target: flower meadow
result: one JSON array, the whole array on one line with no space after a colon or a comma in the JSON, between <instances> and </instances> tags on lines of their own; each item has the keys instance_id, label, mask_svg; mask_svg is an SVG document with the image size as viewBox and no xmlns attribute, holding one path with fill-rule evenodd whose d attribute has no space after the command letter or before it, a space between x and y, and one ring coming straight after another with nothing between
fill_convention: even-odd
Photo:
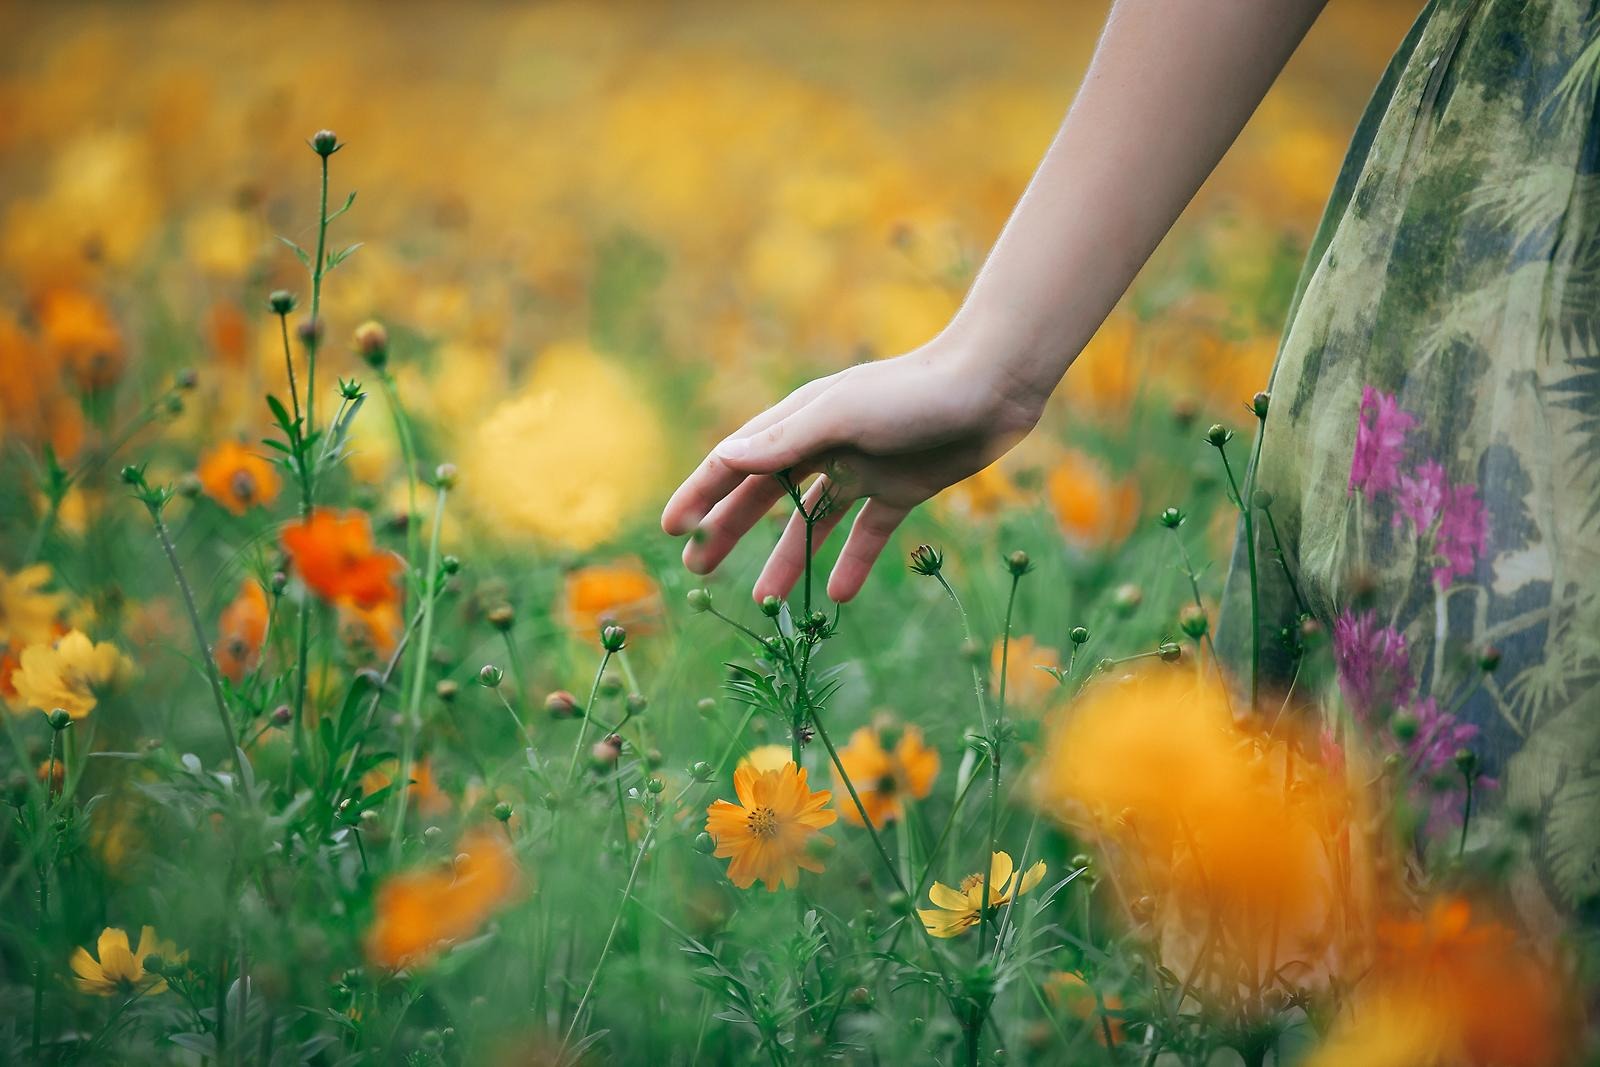
<instances>
[{"instance_id":1,"label":"flower meadow","mask_svg":"<svg viewBox=\"0 0 1600 1067\"><path fill-rule=\"evenodd\" d=\"M925 508L855 602L830 604L809 567L790 599L748 597L763 545L743 548L710 580L688 574L654 520L676 476L750 409L815 372L905 350L940 329L1048 139L1103 11L1030 5L785 9L540 6L527 11L185 6L22 12L0 75L0 441L0 1062L50 1064L1248 1064L1534 1067L1584 1062L1594 962L1583 931L1534 928L1515 907L1519 818L1480 816L1500 800L1455 709L1496 667L1493 648L1428 679L1391 603L1269 620L1296 671L1283 692L1217 654L1218 605L1235 528L1272 525L1272 501L1252 484L1275 338L1322 199L1369 84L1406 23L1385 5L1352 3L1318 27L1351 68L1294 67L1192 212L1076 365L1045 425L1016 451ZM1406 450L1417 415L1370 386L1362 397L1347 490L1427 559L1438 602L1483 553L1489 518L1477 490ZM783 477L785 500L762 529L822 538L839 516L829 495ZM1249 563L1294 577L1296 561L1280 548Z\"/></svg>"}]
</instances>

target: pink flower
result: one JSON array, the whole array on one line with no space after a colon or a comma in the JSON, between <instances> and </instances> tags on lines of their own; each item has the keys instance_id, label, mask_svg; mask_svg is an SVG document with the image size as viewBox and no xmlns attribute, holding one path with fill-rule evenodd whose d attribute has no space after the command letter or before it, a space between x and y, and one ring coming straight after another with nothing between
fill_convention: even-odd
<instances>
[{"instance_id":1,"label":"pink flower","mask_svg":"<svg viewBox=\"0 0 1600 1067\"><path fill-rule=\"evenodd\" d=\"M1358 718L1367 721L1376 713L1391 710L1409 700L1415 684L1410 674L1407 641L1404 635L1392 627L1378 627L1375 609L1359 615L1346 611L1335 621L1333 643L1339 682L1344 698Z\"/></svg>"},{"instance_id":2,"label":"pink flower","mask_svg":"<svg viewBox=\"0 0 1600 1067\"><path fill-rule=\"evenodd\" d=\"M1360 488L1370 502L1378 493L1398 485L1398 469L1407 433L1416 423L1415 416L1399 408L1395 395L1379 393L1368 384L1363 390L1348 487L1350 494Z\"/></svg>"},{"instance_id":3,"label":"pink flower","mask_svg":"<svg viewBox=\"0 0 1600 1067\"><path fill-rule=\"evenodd\" d=\"M1417 721L1417 733L1407 746L1407 753L1418 772L1431 776L1454 774L1454 759L1457 751L1468 746L1479 732L1476 725L1460 721L1455 715L1439 708L1436 700L1430 696L1410 709L1410 713Z\"/></svg>"},{"instance_id":4,"label":"pink flower","mask_svg":"<svg viewBox=\"0 0 1600 1067\"><path fill-rule=\"evenodd\" d=\"M1435 552L1441 563L1433 572L1434 583L1442 590L1449 588L1455 578L1472 573L1487 541L1488 529L1488 515L1474 484L1451 486L1445 494L1439 526L1435 539Z\"/></svg>"},{"instance_id":5,"label":"pink flower","mask_svg":"<svg viewBox=\"0 0 1600 1067\"><path fill-rule=\"evenodd\" d=\"M1427 460L1418 466L1414 476L1400 474L1397 496L1398 511L1393 520L1395 527L1401 526L1404 517L1410 517L1419 535L1428 533L1441 511L1446 493L1446 474L1443 466L1435 460Z\"/></svg>"}]
</instances>

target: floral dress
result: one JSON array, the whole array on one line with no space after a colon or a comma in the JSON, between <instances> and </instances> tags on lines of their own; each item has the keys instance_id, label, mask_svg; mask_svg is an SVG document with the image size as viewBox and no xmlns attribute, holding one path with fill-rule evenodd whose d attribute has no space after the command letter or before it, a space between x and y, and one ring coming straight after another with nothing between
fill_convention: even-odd
<instances>
[{"instance_id":1,"label":"floral dress","mask_svg":"<svg viewBox=\"0 0 1600 1067\"><path fill-rule=\"evenodd\" d=\"M1270 514L1257 510L1258 636L1263 691L1286 689L1295 673L1297 620L1306 613L1329 626L1344 708L1382 733L1441 787L1425 801L1437 816L1459 818L1466 786L1455 756L1463 747L1476 754L1487 818L1531 826L1527 868L1515 882L1520 905L1531 914L1600 916L1600 0L1432 0L1402 43L1357 130L1299 283L1273 374L1255 485L1270 498ZM1252 659L1247 547L1242 533L1234 554L1219 635L1226 659L1243 671Z\"/></svg>"}]
</instances>

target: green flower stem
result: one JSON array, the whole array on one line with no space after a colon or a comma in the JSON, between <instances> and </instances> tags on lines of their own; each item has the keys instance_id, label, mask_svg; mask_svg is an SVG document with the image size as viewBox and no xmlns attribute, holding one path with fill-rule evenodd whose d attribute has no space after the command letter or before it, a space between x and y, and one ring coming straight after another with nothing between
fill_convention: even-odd
<instances>
[{"instance_id":1,"label":"green flower stem","mask_svg":"<svg viewBox=\"0 0 1600 1067\"><path fill-rule=\"evenodd\" d=\"M593 972L576 1008L562 1040L563 1050L568 1046L596 985L610 951L633 890L643 858L655 835L658 820L653 818L646 832L641 838L620 902Z\"/></svg>"},{"instance_id":2,"label":"green flower stem","mask_svg":"<svg viewBox=\"0 0 1600 1067\"><path fill-rule=\"evenodd\" d=\"M1244 521L1251 608L1251 658L1249 706L1252 712L1257 708L1260 670L1260 616L1253 505L1246 493L1254 487L1255 463L1250 464L1245 492L1241 491L1227 458L1225 446L1217 446L1227 477ZM1261 436L1258 430L1256 446L1258 458Z\"/></svg>"},{"instance_id":3,"label":"green flower stem","mask_svg":"<svg viewBox=\"0 0 1600 1067\"><path fill-rule=\"evenodd\" d=\"M958 610L962 624L965 640L969 647L977 648L973 635L968 614L963 603L954 589L941 573L935 573L934 576ZM991 733L981 671L975 661L971 666L975 697L980 714L980 718L985 734Z\"/></svg>"},{"instance_id":4,"label":"green flower stem","mask_svg":"<svg viewBox=\"0 0 1600 1067\"><path fill-rule=\"evenodd\" d=\"M399 795L391 840L391 853L398 856L409 793L409 785L419 720L422 691L426 676L428 659L431 649L436 595L440 582L440 535L449 488L441 483L436 488L436 502L427 561L427 589L422 607L422 617L415 666L411 673L411 687L402 719L402 753L396 780ZM324 178L324 199L326 194Z\"/></svg>"},{"instance_id":5,"label":"green flower stem","mask_svg":"<svg viewBox=\"0 0 1600 1067\"><path fill-rule=\"evenodd\" d=\"M406 471L406 480L408 504L406 530L407 538L407 560L414 561L417 556L416 520L417 516L417 456L409 419L403 407L392 375L386 370L380 370L379 379L401 449Z\"/></svg>"},{"instance_id":6,"label":"green flower stem","mask_svg":"<svg viewBox=\"0 0 1600 1067\"><path fill-rule=\"evenodd\" d=\"M311 266L312 296L310 314L312 329L307 347L307 383L306 396L307 430L315 430L315 398L316 358L319 339L317 331L321 329L320 314L320 298L322 282L325 271L325 253L328 224L327 209L329 177L329 156L319 153L321 169L317 249Z\"/></svg>"},{"instance_id":7,"label":"green flower stem","mask_svg":"<svg viewBox=\"0 0 1600 1067\"><path fill-rule=\"evenodd\" d=\"M1003 739L998 735L1004 728L1009 642L1015 601L1021 578L1019 574L1013 574L1008 598L1001 641L1002 654L996 713L995 729L988 738L991 750L990 769L990 812L987 849L982 866L983 876L983 906L980 910L978 953L983 954L988 922L992 874L992 860L997 844L1001 798L1001 778Z\"/></svg>"},{"instance_id":8,"label":"green flower stem","mask_svg":"<svg viewBox=\"0 0 1600 1067\"><path fill-rule=\"evenodd\" d=\"M579 729L565 778L569 787L575 775L579 758L587 731L587 726L598 696L598 691L606 669L612 656L611 650L605 650L594 677L588 699L582 710Z\"/></svg>"},{"instance_id":9,"label":"green flower stem","mask_svg":"<svg viewBox=\"0 0 1600 1067\"><path fill-rule=\"evenodd\" d=\"M1303 615L1310 615L1310 609L1300 590L1296 581L1269 505L1261 509L1266 519L1278 556L1278 560L1296 603L1298 611Z\"/></svg>"}]
</instances>

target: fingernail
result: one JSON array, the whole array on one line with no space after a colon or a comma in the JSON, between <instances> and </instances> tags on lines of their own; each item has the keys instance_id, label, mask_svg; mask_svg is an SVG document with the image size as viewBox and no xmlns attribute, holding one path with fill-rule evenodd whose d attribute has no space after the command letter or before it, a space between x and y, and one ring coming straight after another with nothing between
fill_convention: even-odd
<instances>
[{"instance_id":1,"label":"fingernail","mask_svg":"<svg viewBox=\"0 0 1600 1067\"><path fill-rule=\"evenodd\" d=\"M751 449L747 438L729 438L722 441L714 450L719 456L729 459L739 459L748 454Z\"/></svg>"}]
</instances>

